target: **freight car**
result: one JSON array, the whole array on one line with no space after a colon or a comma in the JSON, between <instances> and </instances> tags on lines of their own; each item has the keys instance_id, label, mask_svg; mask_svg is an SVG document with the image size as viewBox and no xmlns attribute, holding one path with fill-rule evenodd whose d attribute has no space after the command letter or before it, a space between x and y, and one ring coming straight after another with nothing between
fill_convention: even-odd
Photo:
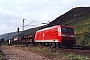
<instances>
[{"instance_id":1,"label":"freight car","mask_svg":"<svg viewBox=\"0 0 90 60\"><path fill-rule=\"evenodd\" d=\"M40 30L36 31L35 38L34 39L34 43L39 44L50 46L52 46L57 47L55 46L59 47L63 46L72 47L74 46L76 42L75 41L74 28L71 26L67 26L55 25L57 26L50 27Z\"/></svg>"}]
</instances>

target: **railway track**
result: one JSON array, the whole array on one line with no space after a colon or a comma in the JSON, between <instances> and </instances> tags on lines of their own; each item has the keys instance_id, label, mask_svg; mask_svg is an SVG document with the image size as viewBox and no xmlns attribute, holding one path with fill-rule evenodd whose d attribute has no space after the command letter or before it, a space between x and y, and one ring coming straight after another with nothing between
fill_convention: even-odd
<instances>
[{"instance_id":1,"label":"railway track","mask_svg":"<svg viewBox=\"0 0 90 60\"><path fill-rule=\"evenodd\" d=\"M88 47L82 46L84 47L80 46L75 46L72 48L55 48L55 50L59 51L59 52L67 54L71 54L83 56L90 58L90 48Z\"/></svg>"}]
</instances>

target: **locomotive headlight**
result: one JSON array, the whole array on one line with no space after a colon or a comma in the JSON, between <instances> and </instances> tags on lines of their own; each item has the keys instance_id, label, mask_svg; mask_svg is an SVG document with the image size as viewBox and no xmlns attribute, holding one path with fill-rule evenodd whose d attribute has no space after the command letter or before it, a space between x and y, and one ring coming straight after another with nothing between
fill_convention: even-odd
<instances>
[{"instance_id":1,"label":"locomotive headlight","mask_svg":"<svg viewBox=\"0 0 90 60\"><path fill-rule=\"evenodd\" d=\"M68 36L66 34L62 34L63 38L64 37Z\"/></svg>"},{"instance_id":2,"label":"locomotive headlight","mask_svg":"<svg viewBox=\"0 0 90 60\"><path fill-rule=\"evenodd\" d=\"M74 35L70 35L70 37L74 37Z\"/></svg>"}]
</instances>

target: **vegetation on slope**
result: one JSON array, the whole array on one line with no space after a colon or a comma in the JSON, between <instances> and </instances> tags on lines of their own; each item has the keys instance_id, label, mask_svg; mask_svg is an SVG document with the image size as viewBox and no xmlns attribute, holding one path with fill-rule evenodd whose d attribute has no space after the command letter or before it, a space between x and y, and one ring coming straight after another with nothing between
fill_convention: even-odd
<instances>
[{"instance_id":1,"label":"vegetation on slope","mask_svg":"<svg viewBox=\"0 0 90 60\"><path fill-rule=\"evenodd\" d=\"M74 26L75 32L77 43L78 44L89 46L90 46L90 24L89 20L90 22L90 17L87 17L83 18L75 22L69 24L67 25L71 25Z\"/></svg>"}]
</instances>

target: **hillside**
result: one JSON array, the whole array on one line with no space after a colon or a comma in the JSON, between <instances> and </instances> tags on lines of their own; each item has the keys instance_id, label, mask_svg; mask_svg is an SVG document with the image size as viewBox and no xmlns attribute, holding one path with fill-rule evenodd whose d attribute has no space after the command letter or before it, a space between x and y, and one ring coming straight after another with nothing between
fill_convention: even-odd
<instances>
[{"instance_id":1,"label":"hillside","mask_svg":"<svg viewBox=\"0 0 90 60\"><path fill-rule=\"evenodd\" d=\"M10 32L12 33L8 33L0 35L0 39L4 39L6 41L10 39L12 39L17 35L19 34L16 32ZM18 33L21 34L23 32Z\"/></svg>"},{"instance_id":2,"label":"hillside","mask_svg":"<svg viewBox=\"0 0 90 60\"><path fill-rule=\"evenodd\" d=\"M49 23L49 26L60 24L61 25L67 25L73 22L80 20L82 18L90 16L90 7L75 7L77 8L72 8L71 10L60 16L56 18L56 19Z\"/></svg>"}]
</instances>

